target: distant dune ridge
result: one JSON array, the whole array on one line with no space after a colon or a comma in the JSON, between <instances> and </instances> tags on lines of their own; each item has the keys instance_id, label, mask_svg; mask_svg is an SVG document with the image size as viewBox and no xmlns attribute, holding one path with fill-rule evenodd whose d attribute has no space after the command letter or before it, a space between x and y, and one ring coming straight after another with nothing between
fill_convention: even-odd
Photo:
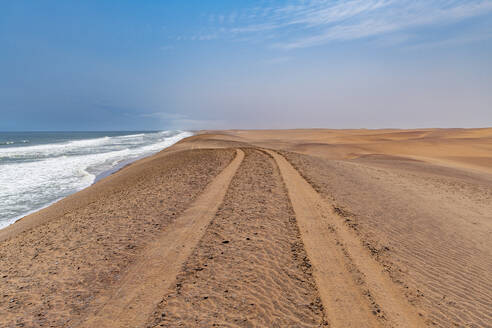
<instances>
[{"instance_id":1,"label":"distant dune ridge","mask_svg":"<svg viewBox=\"0 0 492 328\"><path fill-rule=\"evenodd\" d=\"M7 327L165 327L362 327L492 327L492 128L481 129L355 130L304 129L296 130L246 130L202 131L151 157L138 161L85 189L0 231L0 327Z\"/></svg>"}]
</instances>

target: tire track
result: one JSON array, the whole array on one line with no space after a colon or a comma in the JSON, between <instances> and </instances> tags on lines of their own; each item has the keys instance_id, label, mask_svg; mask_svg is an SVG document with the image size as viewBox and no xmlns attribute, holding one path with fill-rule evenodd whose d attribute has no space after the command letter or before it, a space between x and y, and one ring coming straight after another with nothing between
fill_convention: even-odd
<instances>
[{"instance_id":1,"label":"tire track","mask_svg":"<svg viewBox=\"0 0 492 328\"><path fill-rule=\"evenodd\" d=\"M231 183L221 206L198 244L178 275L172 293L163 292L162 299L147 327L325 327L324 314L315 281L312 275L312 267L308 260L289 199L279 170L273 159L263 152L251 148L245 150L246 156Z\"/></svg>"},{"instance_id":2,"label":"tire track","mask_svg":"<svg viewBox=\"0 0 492 328\"><path fill-rule=\"evenodd\" d=\"M136 327L144 325L162 298L162 291L171 286L185 261L189 256L201 238L207 226L214 216L222 202L229 185L244 157L244 152L238 149L236 157L210 184L192 205L164 231L162 235L154 242L150 244L121 280L120 284L94 301L95 309L78 327Z\"/></svg>"},{"instance_id":3,"label":"tire track","mask_svg":"<svg viewBox=\"0 0 492 328\"><path fill-rule=\"evenodd\" d=\"M314 267L314 275L328 319L333 327L375 327L388 325L394 327L420 327L425 326L424 322L417 312L407 301L400 291L384 273L381 268L359 241L333 212L332 208L322 198L285 158L274 151L265 150L276 160L287 188L308 255ZM360 281L354 280L358 274Z\"/></svg>"}]
</instances>

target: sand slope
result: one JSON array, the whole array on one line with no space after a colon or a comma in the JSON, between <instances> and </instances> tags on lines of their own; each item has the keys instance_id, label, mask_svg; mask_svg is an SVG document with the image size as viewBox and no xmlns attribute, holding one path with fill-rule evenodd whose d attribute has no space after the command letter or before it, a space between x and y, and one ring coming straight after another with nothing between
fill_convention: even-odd
<instances>
[{"instance_id":1,"label":"sand slope","mask_svg":"<svg viewBox=\"0 0 492 328\"><path fill-rule=\"evenodd\" d=\"M492 129L422 129L418 130L347 130L209 131L184 140L156 156L135 163L91 187L0 231L0 326L101 327L321 327L492 327Z\"/></svg>"},{"instance_id":2,"label":"sand slope","mask_svg":"<svg viewBox=\"0 0 492 328\"><path fill-rule=\"evenodd\" d=\"M82 319L80 324L74 324L74 326L87 327L134 327L143 325L161 299L162 291L170 287L181 267L202 236L205 228L210 222L221 203L231 180L245 155L241 150L237 150L237 154L234 160L213 180L196 200L151 243L149 243L141 253L136 261L116 284L103 293L94 300L88 317Z\"/></svg>"},{"instance_id":3,"label":"sand slope","mask_svg":"<svg viewBox=\"0 0 492 328\"><path fill-rule=\"evenodd\" d=\"M234 151L202 151L184 152L170 156L158 156L128 168L90 188L94 196L92 202L79 206L77 200L79 194L74 194L72 208L63 202L63 215L45 220L35 226L37 216L33 216L33 227L0 243L0 327L23 327L69 327L89 310L89 306L98 294L120 280L126 270L139 257L140 253L153 238L175 220L232 158ZM51 213L54 209L46 209Z\"/></svg>"}]
</instances>

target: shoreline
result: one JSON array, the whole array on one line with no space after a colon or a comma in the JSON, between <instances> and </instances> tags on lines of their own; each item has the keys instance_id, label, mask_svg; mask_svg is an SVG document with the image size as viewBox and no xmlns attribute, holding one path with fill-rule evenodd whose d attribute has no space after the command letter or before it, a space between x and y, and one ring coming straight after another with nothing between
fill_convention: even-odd
<instances>
[{"instance_id":1,"label":"shoreline","mask_svg":"<svg viewBox=\"0 0 492 328\"><path fill-rule=\"evenodd\" d=\"M294 137L298 137L298 132L341 132L351 135L360 131L363 135L369 132L380 132L384 134L397 131L423 132L440 130L445 131L490 131L492 128L486 127L484 128L437 128L397 129L393 128L383 129L331 129L319 128L307 129L303 128L295 129L269 129L247 130L236 129L224 130L199 130L181 131L191 133L191 135L183 138L167 147L155 152L145 155L139 156L133 159L124 160L113 167L96 175L93 182L89 185L68 195L59 198L41 207L32 210L15 218L10 220L13 221L0 229L0 237L2 231L15 224L27 217L52 206L66 198L85 190L104 179L141 160L154 156L190 138L204 136L202 139L210 139L206 147L217 147L218 144L225 144L219 147L238 145L248 142L254 145L256 141L254 135L266 133L267 135L279 133L292 132ZM430 156L403 154L402 158L412 159L414 158L438 165L461 169L477 173L488 173L492 179L492 169L482 166L478 166L473 163L461 163ZM214 145L209 142L215 139L217 133L219 137ZM306 153L312 155L324 157L323 153L318 154L310 153ZM268 140L275 148L276 145L274 140ZM248 134L254 137L247 136L244 141L237 140L243 138ZM294 139L291 145L297 145ZM291 151L298 151L295 147ZM202 148L204 146L192 146ZM196 145L200 145L199 141Z\"/></svg>"},{"instance_id":2,"label":"shoreline","mask_svg":"<svg viewBox=\"0 0 492 328\"><path fill-rule=\"evenodd\" d=\"M25 326L74 326L73 322L87 309L86 305L104 290L112 286L139 257L140 251L191 204L205 188L231 161L234 155L232 150L181 150L170 147L154 155L135 162L79 192L69 196L50 206L26 217L17 223L0 231L0 285L3 294L0 300L0 326L11 326L10 321L22 313L13 325L23 322ZM4 311L4 299L9 307ZM36 311L35 317L31 317L31 311ZM19 282L16 277L25 277Z\"/></svg>"},{"instance_id":3,"label":"shoreline","mask_svg":"<svg viewBox=\"0 0 492 328\"><path fill-rule=\"evenodd\" d=\"M168 149L181 141L194 135L195 135L195 132L189 131L181 131L191 133L191 135L183 138L164 148L155 152L152 152L146 155L138 156L132 159L127 159L123 160L117 164L115 166L96 175L94 175L94 179L91 184L81 189L75 191L65 196L56 199L40 207L27 212L26 213L12 219L7 220L8 224L0 228L0 242L1 240L2 231L20 222L27 217L37 213L46 209L69 197L85 190L89 188L97 183L102 180L114 174L139 161L156 155Z\"/></svg>"},{"instance_id":4,"label":"shoreline","mask_svg":"<svg viewBox=\"0 0 492 328\"><path fill-rule=\"evenodd\" d=\"M105 178L123 169L127 166L131 165L133 163L145 158L155 155L157 153L152 153L152 154L140 156L133 159L124 160L113 167L96 175L93 182L90 184L92 185ZM170 147L167 147L157 152L158 153Z\"/></svg>"}]
</instances>

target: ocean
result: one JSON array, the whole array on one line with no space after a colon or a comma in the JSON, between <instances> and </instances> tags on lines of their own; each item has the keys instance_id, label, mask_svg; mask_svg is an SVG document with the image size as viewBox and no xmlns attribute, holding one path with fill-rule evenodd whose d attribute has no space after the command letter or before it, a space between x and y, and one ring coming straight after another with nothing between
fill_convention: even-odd
<instances>
[{"instance_id":1,"label":"ocean","mask_svg":"<svg viewBox=\"0 0 492 328\"><path fill-rule=\"evenodd\" d=\"M0 132L0 228L7 226L25 215L45 207L60 199L89 186L95 182L97 178L106 175L125 163L153 154L193 134L186 131L134 132Z\"/></svg>"}]
</instances>

